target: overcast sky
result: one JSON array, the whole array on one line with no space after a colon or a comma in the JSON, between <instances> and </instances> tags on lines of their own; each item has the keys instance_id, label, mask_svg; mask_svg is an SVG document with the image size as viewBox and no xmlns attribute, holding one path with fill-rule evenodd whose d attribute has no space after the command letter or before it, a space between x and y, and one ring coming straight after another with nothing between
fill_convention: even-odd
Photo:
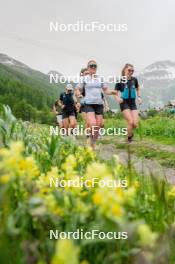
<instances>
[{"instance_id":1,"label":"overcast sky","mask_svg":"<svg viewBox=\"0 0 175 264\"><path fill-rule=\"evenodd\" d=\"M100 0L92 0L88 1L78 0L73 1L69 0L4 0L0 0L1 7L0 22L0 52L8 55L30 66L43 72L47 72L50 70L57 70L64 74L72 75L78 73L81 67L85 66L89 59L97 59L101 74L120 74L120 68L127 62L133 63L138 71L152 63L159 60L171 60L175 61L175 0L110 0L106 1ZM129 28L127 32L76 32L49 32L49 25L50 21L58 21L58 23L75 23L81 20L85 23L96 21L103 23L127 24Z\"/></svg>"}]
</instances>

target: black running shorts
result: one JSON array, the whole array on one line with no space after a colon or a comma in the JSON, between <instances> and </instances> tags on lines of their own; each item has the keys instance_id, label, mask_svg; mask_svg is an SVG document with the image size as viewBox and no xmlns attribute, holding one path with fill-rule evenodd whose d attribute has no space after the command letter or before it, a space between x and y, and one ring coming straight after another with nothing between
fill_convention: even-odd
<instances>
[{"instance_id":1,"label":"black running shorts","mask_svg":"<svg viewBox=\"0 0 175 264\"><path fill-rule=\"evenodd\" d=\"M123 111L127 109L133 110L137 110L137 108L136 104L135 99L133 100L125 100L120 104L120 108L122 112Z\"/></svg>"},{"instance_id":2,"label":"black running shorts","mask_svg":"<svg viewBox=\"0 0 175 264\"><path fill-rule=\"evenodd\" d=\"M86 113L90 112L94 112L96 115L103 115L103 105L102 104L98 105L100 104L86 104L85 107L85 111Z\"/></svg>"},{"instance_id":3,"label":"black running shorts","mask_svg":"<svg viewBox=\"0 0 175 264\"><path fill-rule=\"evenodd\" d=\"M63 111L62 113L62 117L63 119L68 118L71 116L75 116L75 112L73 111L68 112L70 111Z\"/></svg>"},{"instance_id":4,"label":"black running shorts","mask_svg":"<svg viewBox=\"0 0 175 264\"><path fill-rule=\"evenodd\" d=\"M86 112L85 107L86 109L85 104L81 104L80 110L81 114L82 112Z\"/></svg>"}]
</instances>

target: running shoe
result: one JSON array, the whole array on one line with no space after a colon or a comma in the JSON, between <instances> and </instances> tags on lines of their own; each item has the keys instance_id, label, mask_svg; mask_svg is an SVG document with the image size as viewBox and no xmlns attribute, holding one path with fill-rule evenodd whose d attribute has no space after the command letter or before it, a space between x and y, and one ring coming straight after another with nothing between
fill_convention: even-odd
<instances>
[{"instance_id":1,"label":"running shoe","mask_svg":"<svg viewBox=\"0 0 175 264\"><path fill-rule=\"evenodd\" d=\"M133 133L132 136L128 137L128 142L129 144L132 143L134 135Z\"/></svg>"},{"instance_id":2,"label":"running shoe","mask_svg":"<svg viewBox=\"0 0 175 264\"><path fill-rule=\"evenodd\" d=\"M96 148L96 139L95 139L91 137L90 139L91 141L91 146L94 151Z\"/></svg>"}]
</instances>

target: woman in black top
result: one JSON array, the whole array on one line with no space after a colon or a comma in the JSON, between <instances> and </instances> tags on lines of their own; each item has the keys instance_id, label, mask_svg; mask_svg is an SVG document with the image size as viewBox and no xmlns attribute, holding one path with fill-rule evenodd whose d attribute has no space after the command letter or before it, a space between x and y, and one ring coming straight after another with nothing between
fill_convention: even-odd
<instances>
[{"instance_id":1,"label":"woman in black top","mask_svg":"<svg viewBox=\"0 0 175 264\"><path fill-rule=\"evenodd\" d=\"M129 64L126 64L123 69L122 72L122 77L125 76L126 78L126 83L122 82L116 83L115 88L117 91L116 99L119 104L120 104L120 108L123 113L124 117L125 118L127 122L128 136L128 143L132 143L133 133L133 129L137 127L139 119L136 103L136 96L138 104L142 104L142 100L140 94L140 90L137 78L133 77L134 69L133 65Z\"/></svg>"},{"instance_id":2,"label":"woman in black top","mask_svg":"<svg viewBox=\"0 0 175 264\"><path fill-rule=\"evenodd\" d=\"M68 84L66 87L66 91L60 94L59 103L62 109L63 127L66 129L71 128L75 128L76 126L75 109L76 105L73 94L73 88L71 84Z\"/></svg>"}]
</instances>

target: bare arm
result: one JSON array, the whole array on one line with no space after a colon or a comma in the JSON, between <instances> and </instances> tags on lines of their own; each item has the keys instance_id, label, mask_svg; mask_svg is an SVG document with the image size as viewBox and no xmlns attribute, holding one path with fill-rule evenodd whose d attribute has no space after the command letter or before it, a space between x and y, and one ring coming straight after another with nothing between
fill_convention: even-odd
<instances>
[{"instance_id":1,"label":"bare arm","mask_svg":"<svg viewBox=\"0 0 175 264\"><path fill-rule=\"evenodd\" d=\"M74 93L74 95L78 103L79 103L81 98L82 98L82 89L78 87L76 87Z\"/></svg>"},{"instance_id":2,"label":"bare arm","mask_svg":"<svg viewBox=\"0 0 175 264\"><path fill-rule=\"evenodd\" d=\"M108 87L104 87L102 88L105 94L110 95L116 95L117 91L115 90L109 89Z\"/></svg>"},{"instance_id":3,"label":"bare arm","mask_svg":"<svg viewBox=\"0 0 175 264\"><path fill-rule=\"evenodd\" d=\"M117 92L115 98L117 102L118 104L119 102L119 104L123 102L123 100L120 96L120 91L118 90L115 91Z\"/></svg>"},{"instance_id":4,"label":"bare arm","mask_svg":"<svg viewBox=\"0 0 175 264\"><path fill-rule=\"evenodd\" d=\"M104 97L103 101L104 99L104 107L105 111L109 111L110 107L109 109L109 106L108 102L105 96Z\"/></svg>"},{"instance_id":5,"label":"bare arm","mask_svg":"<svg viewBox=\"0 0 175 264\"><path fill-rule=\"evenodd\" d=\"M54 103L52 110L52 111L54 114L58 114L55 104Z\"/></svg>"},{"instance_id":6,"label":"bare arm","mask_svg":"<svg viewBox=\"0 0 175 264\"><path fill-rule=\"evenodd\" d=\"M108 88L103 88L104 93L108 95L115 95L115 98L116 100L119 104L123 102L123 100L119 95L119 91L117 90L112 90Z\"/></svg>"},{"instance_id":7,"label":"bare arm","mask_svg":"<svg viewBox=\"0 0 175 264\"><path fill-rule=\"evenodd\" d=\"M137 97L141 97L141 91L139 86L136 90L137 92Z\"/></svg>"},{"instance_id":8,"label":"bare arm","mask_svg":"<svg viewBox=\"0 0 175 264\"><path fill-rule=\"evenodd\" d=\"M139 85L137 89L136 88L137 94L138 100L137 98L138 104L142 104L141 91Z\"/></svg>"},{"instance_id":9,"label":"bare arm","mask_svg":"<svg viewBox=\"0 0 175 264\"><path fill-rule=\"evenodd\" d=\"M58 105L63 109L65 107L62 101L60 100L59 99Z\"/></svg>"}]
</instances>

